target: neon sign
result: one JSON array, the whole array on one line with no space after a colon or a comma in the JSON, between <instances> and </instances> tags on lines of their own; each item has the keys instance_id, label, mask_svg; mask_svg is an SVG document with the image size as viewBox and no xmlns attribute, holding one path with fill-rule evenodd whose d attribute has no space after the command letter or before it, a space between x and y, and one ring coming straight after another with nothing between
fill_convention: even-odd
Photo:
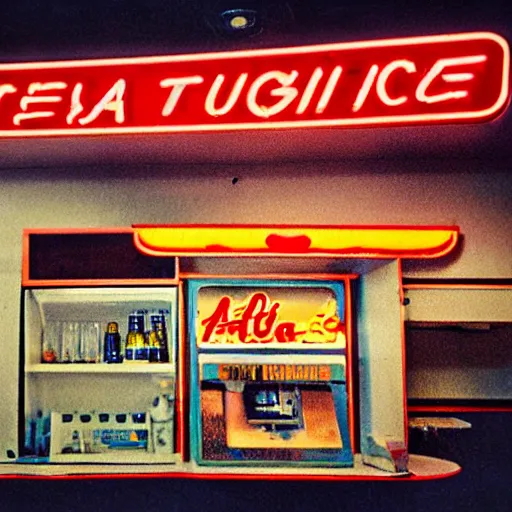
<instances>
[{"instance_id":1,"label":"neon sign","mask_svg":"<svg viewBox=\"0 0 512 512\"><path fill-rule=\"evenodd\" d=\"M15 137L125 133L154 133L337 126L341 127L485 121L495 117L506 107L509 91L509 47L504 39L493 33L458 34L308 46L304 47L153 57L11 64L0 65L0 137Z\"/></svg>"},{"instance_id":2,"label":"neon sign","mask_svg":"<svg viewBox=\"0 0 512 512\"><path fill-rule=\"evenodd\" d=\"M257 290L242 301L238 301L227 295L221 297L211 315L199 321L198 330L198 345L231 346L243 346L250 347L256 345L270 346L283 348L288 345L327 345L331 348L344 347L346 342L345 335L345 327L338 316L336 300L332 297L309 319L302 321L280 319L281 301L273 300L264 292Z\"/></svg>"},{"instance_id":3,"label":"neon sign","mask_svg":"<svg viewBox=\"0 0 512 512\"><path fill-rule=\"evenodd\" d=\"M190 255L229 256L243 255L252 256L292 256L362 258L433 258L440 257L450 252L457 244L459 229L455 226L312 226L218 225L177 225L147 226L139 225L134 227L134 243L138 250L147 255Z\"/></svg>"}]
</instances>

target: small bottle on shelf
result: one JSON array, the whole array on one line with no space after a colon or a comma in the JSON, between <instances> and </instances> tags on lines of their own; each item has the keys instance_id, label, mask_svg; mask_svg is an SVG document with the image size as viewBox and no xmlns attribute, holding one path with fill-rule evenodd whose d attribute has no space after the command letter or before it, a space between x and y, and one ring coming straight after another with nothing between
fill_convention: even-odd
<instances>
[{"instance_id":1,"label":"small bottle on shelf","mask_svg":"<svg viewBox=\"0 0 512 512\"><path fill-rule=\"evenodd\" d=\"M128 316L128 332L126 340L125 359L127 362L140 361L148 361L148 343L144 327L146 311L142 310L136 310Z\"/></svg>"},{"instance_id":2,"label":"small bottle on shelf","mask_svg":"<svg viewBox=\"0 0 512 512\"><path fill-rule=\"evenodd\" d=\"M159 310L158 313L153 313L150 318L151 322L151 329L149 338L150 340L150 347L149 358L150 362L169 362L168 338L166 324L166 314L169 312L165 310Z\"/></svg>"},{"instance_id":3,"label":"small bottle on shelf","mask_svg":"<svg viewBox=\"0 0 512 512\"><path fill-rule=\"evenodd\" d=\"M149 362L160 362L160 342L158 338L156 329L155 324L154 315L151 315L150 319L151 325L151 329L148 334L149 348Z\"/></svg>"},{"instance_id":4,"label":"small bottle on shelf","mask_svg":"<svg viewBox=\"0 0 512 512\"><path fill-rule=\"evenodd\" d=\"M104 361L108 363L122 363L123 359L121 347L121 338L118 330L118 326L117 322L109 322L107 326L107 331L105 332L104 349Z\"/></svg>"}]
</instances>

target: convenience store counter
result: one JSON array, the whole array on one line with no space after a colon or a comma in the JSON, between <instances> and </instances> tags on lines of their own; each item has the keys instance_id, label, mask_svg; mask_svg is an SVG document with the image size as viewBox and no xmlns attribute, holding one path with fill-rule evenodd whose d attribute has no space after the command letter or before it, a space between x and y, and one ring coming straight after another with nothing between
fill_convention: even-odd
<instances>
[{"instance_id":1,"label":"convenience store counter","mask_svg":"<svg viewBox=\"0 0 512 512\"><path fill-rule=\"evenodd\" d=\"M85 465L63 464L32 464L12 463L0 464L0 478L142 478L194 478L248 480L254 479L291 480L432 480L454 476L461 471L461 467L453 462L421 455L409 454L409 473L391 473L377 469L362 463L361 455L355 455L353 468L263 468L251 467L249 473L247 468L237 467L224 468L200 466L193 463L124 465L116 464L89 464Z\"/></svg>"}]
</instances>

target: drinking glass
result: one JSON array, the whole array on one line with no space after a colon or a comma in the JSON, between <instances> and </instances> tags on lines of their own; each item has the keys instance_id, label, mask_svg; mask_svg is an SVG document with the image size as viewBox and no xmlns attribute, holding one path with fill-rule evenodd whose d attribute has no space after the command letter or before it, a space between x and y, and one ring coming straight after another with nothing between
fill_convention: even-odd
<instances>
[{"instance_id":1,"label":"drinking glass","mask_svg":"<svg viewBox=\"0 0 512 512\"><path fill-rule=\"evenodd\" d=\"M61 343L61 323L57 321L47 321L43 329L41 360L42 363L54 363L60 361Z\"/></svg>"},{"instance_id":2,"label":"drinking glass","mask_svg":"<svg viewBox=\"0 0 512 512\"><path fill-rule=\"evenodd\" d=\"M101 361L100 354L100 326L98 322L83 322L81 325L81 358L87 363L95 363Z\"/></svg>"},{"instance_id":3,"label":"drinking glass","mask_svg":"<svg viewBox=\"0 0 512 512\"><path fill-rule=\"evenodd\" d=\"M79 362L81 359L81 346L80 323L73 321L62 322L62 350L61 354L62 362L71 363Z\"/></svg>"}]
</instances>

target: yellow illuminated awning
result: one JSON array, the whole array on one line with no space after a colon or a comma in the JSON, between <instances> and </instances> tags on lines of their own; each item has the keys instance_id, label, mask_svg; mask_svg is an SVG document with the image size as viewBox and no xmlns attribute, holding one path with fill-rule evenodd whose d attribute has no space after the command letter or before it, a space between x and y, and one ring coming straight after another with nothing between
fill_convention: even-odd
<instances>
[{"instance_id":1,"label":"yellow illuminated awning","mask_svg":"<svg viewBox=\"0 0 512 512\"><path fill-rule=\"evenodd\" d=\"M459 228L455 226L302 226L241 225L134 225L134 243L142 253L160 256L255 256L269 257L284 256L309 257L386 258L435 258L445 255L454 248L458 240Z\"/></svg>"}]
</instances>

